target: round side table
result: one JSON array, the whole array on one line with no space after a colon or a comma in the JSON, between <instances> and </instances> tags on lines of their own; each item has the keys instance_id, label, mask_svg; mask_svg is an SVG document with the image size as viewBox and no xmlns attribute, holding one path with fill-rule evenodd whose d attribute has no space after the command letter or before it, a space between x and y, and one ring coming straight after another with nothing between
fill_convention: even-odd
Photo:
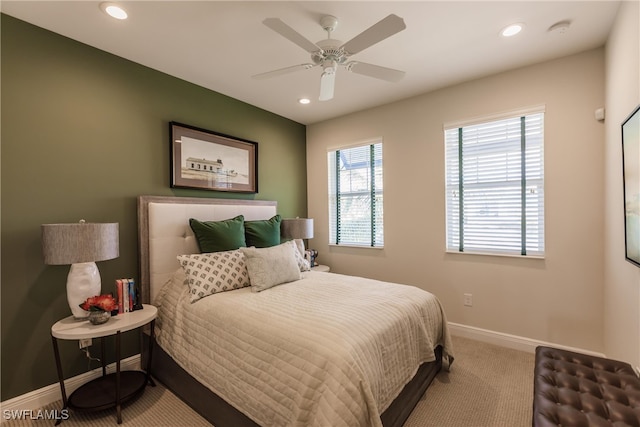
<instances>
[{"instance_id":1,"label":"round side table","mask_svg":"<svg viewBox=\"0 0 640 427\"><path fill-rule=\"evenodd\" d=\"M121 408L122 403L140 396L148 383L155 387L150 372L153 343L155 319L157 315L157 308L151 305L144 304L142 309L113 316L106 323L99 325L93 325L87 320L79 321L70 316L55 323L51 329L52 340L63 403L63 410L67 408L80 411L95 411L116 407L118 425L122 423ZM85 383L77 389L67 399L57 339L78 340L101 338L101 350L102 376ZM150 323L149 355L146 371L120 371L121 347L120 343L121 333L141 327ZM116 373L106 374L105 337L115 335L116 345ZM57 426L63 419L58 419Z\"/></svg>"}]
</instances>

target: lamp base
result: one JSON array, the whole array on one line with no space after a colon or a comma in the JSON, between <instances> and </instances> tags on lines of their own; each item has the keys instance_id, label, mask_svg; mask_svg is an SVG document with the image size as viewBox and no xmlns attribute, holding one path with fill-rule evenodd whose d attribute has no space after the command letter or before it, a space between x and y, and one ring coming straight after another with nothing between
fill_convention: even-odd
<instances>
[{"instance_id":1,"label":"lamp base","mask_svg":"<svg viewBox=\"0 0 640 427\"><path fill-rule=\"evenodd\" d=\"M82 309L78 306L85 302L87 298L100 295L101 289L101 280L97 266L94 261L93 262L80 263L72 264L67 279L67 300L72 313L75 319L80 320L84 320L88 319L89 312Z\"/></svg>"}]
</instances>

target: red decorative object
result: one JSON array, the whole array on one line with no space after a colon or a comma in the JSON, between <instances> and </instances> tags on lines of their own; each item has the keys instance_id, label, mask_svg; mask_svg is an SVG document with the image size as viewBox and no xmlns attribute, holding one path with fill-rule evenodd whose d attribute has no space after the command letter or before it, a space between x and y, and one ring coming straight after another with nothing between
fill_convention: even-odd
<instances>
[{"instance_id":1,"label":"red decorative object","mask_svg":"<svg viewBox=\"0 0 640 427\"><path fill-rule=\"evenodd\" d=\"M110 312L117 309L117 305L116 301L111 294L106 294L88 298L84 303L79 305L83 310L87 311Z\"/></svg>"}]
</instances>

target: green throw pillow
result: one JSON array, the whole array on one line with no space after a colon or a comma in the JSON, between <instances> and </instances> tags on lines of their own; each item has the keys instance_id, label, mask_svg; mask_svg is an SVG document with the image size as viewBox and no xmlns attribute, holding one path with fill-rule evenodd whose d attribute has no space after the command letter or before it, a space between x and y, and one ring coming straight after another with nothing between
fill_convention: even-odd
<instances>
[{"instance_id":1,"label":"green throw pillow","mask_svg":"<svg viewBox=\"0 0 640 427\"><path fill-rule=\"evenodd\" d=\"M238 249L242 247L246 246L244 230L244 217L240 215L233 218L220 221L201 221L191 218L189 223L196 237L201 253L218 252Z\"/></svg>"},{"instance_id":2,"label":"green throw pillow","mask_svg":"<svg viewBox=\"0 0 640 427\"><path fill-rule=\"evenodd\" d=\"M264 248L279 245L281 242L280 238L281 216L279 215L274 215L270 220L246 221L244 224L245 239L248 247Z\"/></svg>"}]
</instances>

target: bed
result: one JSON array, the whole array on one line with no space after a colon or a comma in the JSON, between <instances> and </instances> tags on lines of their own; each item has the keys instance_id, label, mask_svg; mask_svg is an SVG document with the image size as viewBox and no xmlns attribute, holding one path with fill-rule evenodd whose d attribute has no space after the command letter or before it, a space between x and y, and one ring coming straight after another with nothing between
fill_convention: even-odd
<instances>
[{"instance_id":1,"label":"bed","mask_svg":"<svg viewBox=\"0 0 640 427\"><path fill-rule=\"evenodd\" d=\"M439 370L453 361L453 355L445 315L436 296L415 287L317 271L299 271L297 279L255 291L262 279L256 272L256 259L268 265L276 263L298 257L295 246L290 242L264 249L241 249L252 284L204 297L192 293L194 272L188 269L199 256L199 243L189 224L191 218L207 221L222 221L242 215L245 221L267 221L277 214L277 202L268 201L140 196L138 200L138 225L141 295L143 302L156 304L159 308L151 374L217 427L234 426L402 426ZM214 253L206 257L222 257Z\"/></svg>"}]
</instances>

